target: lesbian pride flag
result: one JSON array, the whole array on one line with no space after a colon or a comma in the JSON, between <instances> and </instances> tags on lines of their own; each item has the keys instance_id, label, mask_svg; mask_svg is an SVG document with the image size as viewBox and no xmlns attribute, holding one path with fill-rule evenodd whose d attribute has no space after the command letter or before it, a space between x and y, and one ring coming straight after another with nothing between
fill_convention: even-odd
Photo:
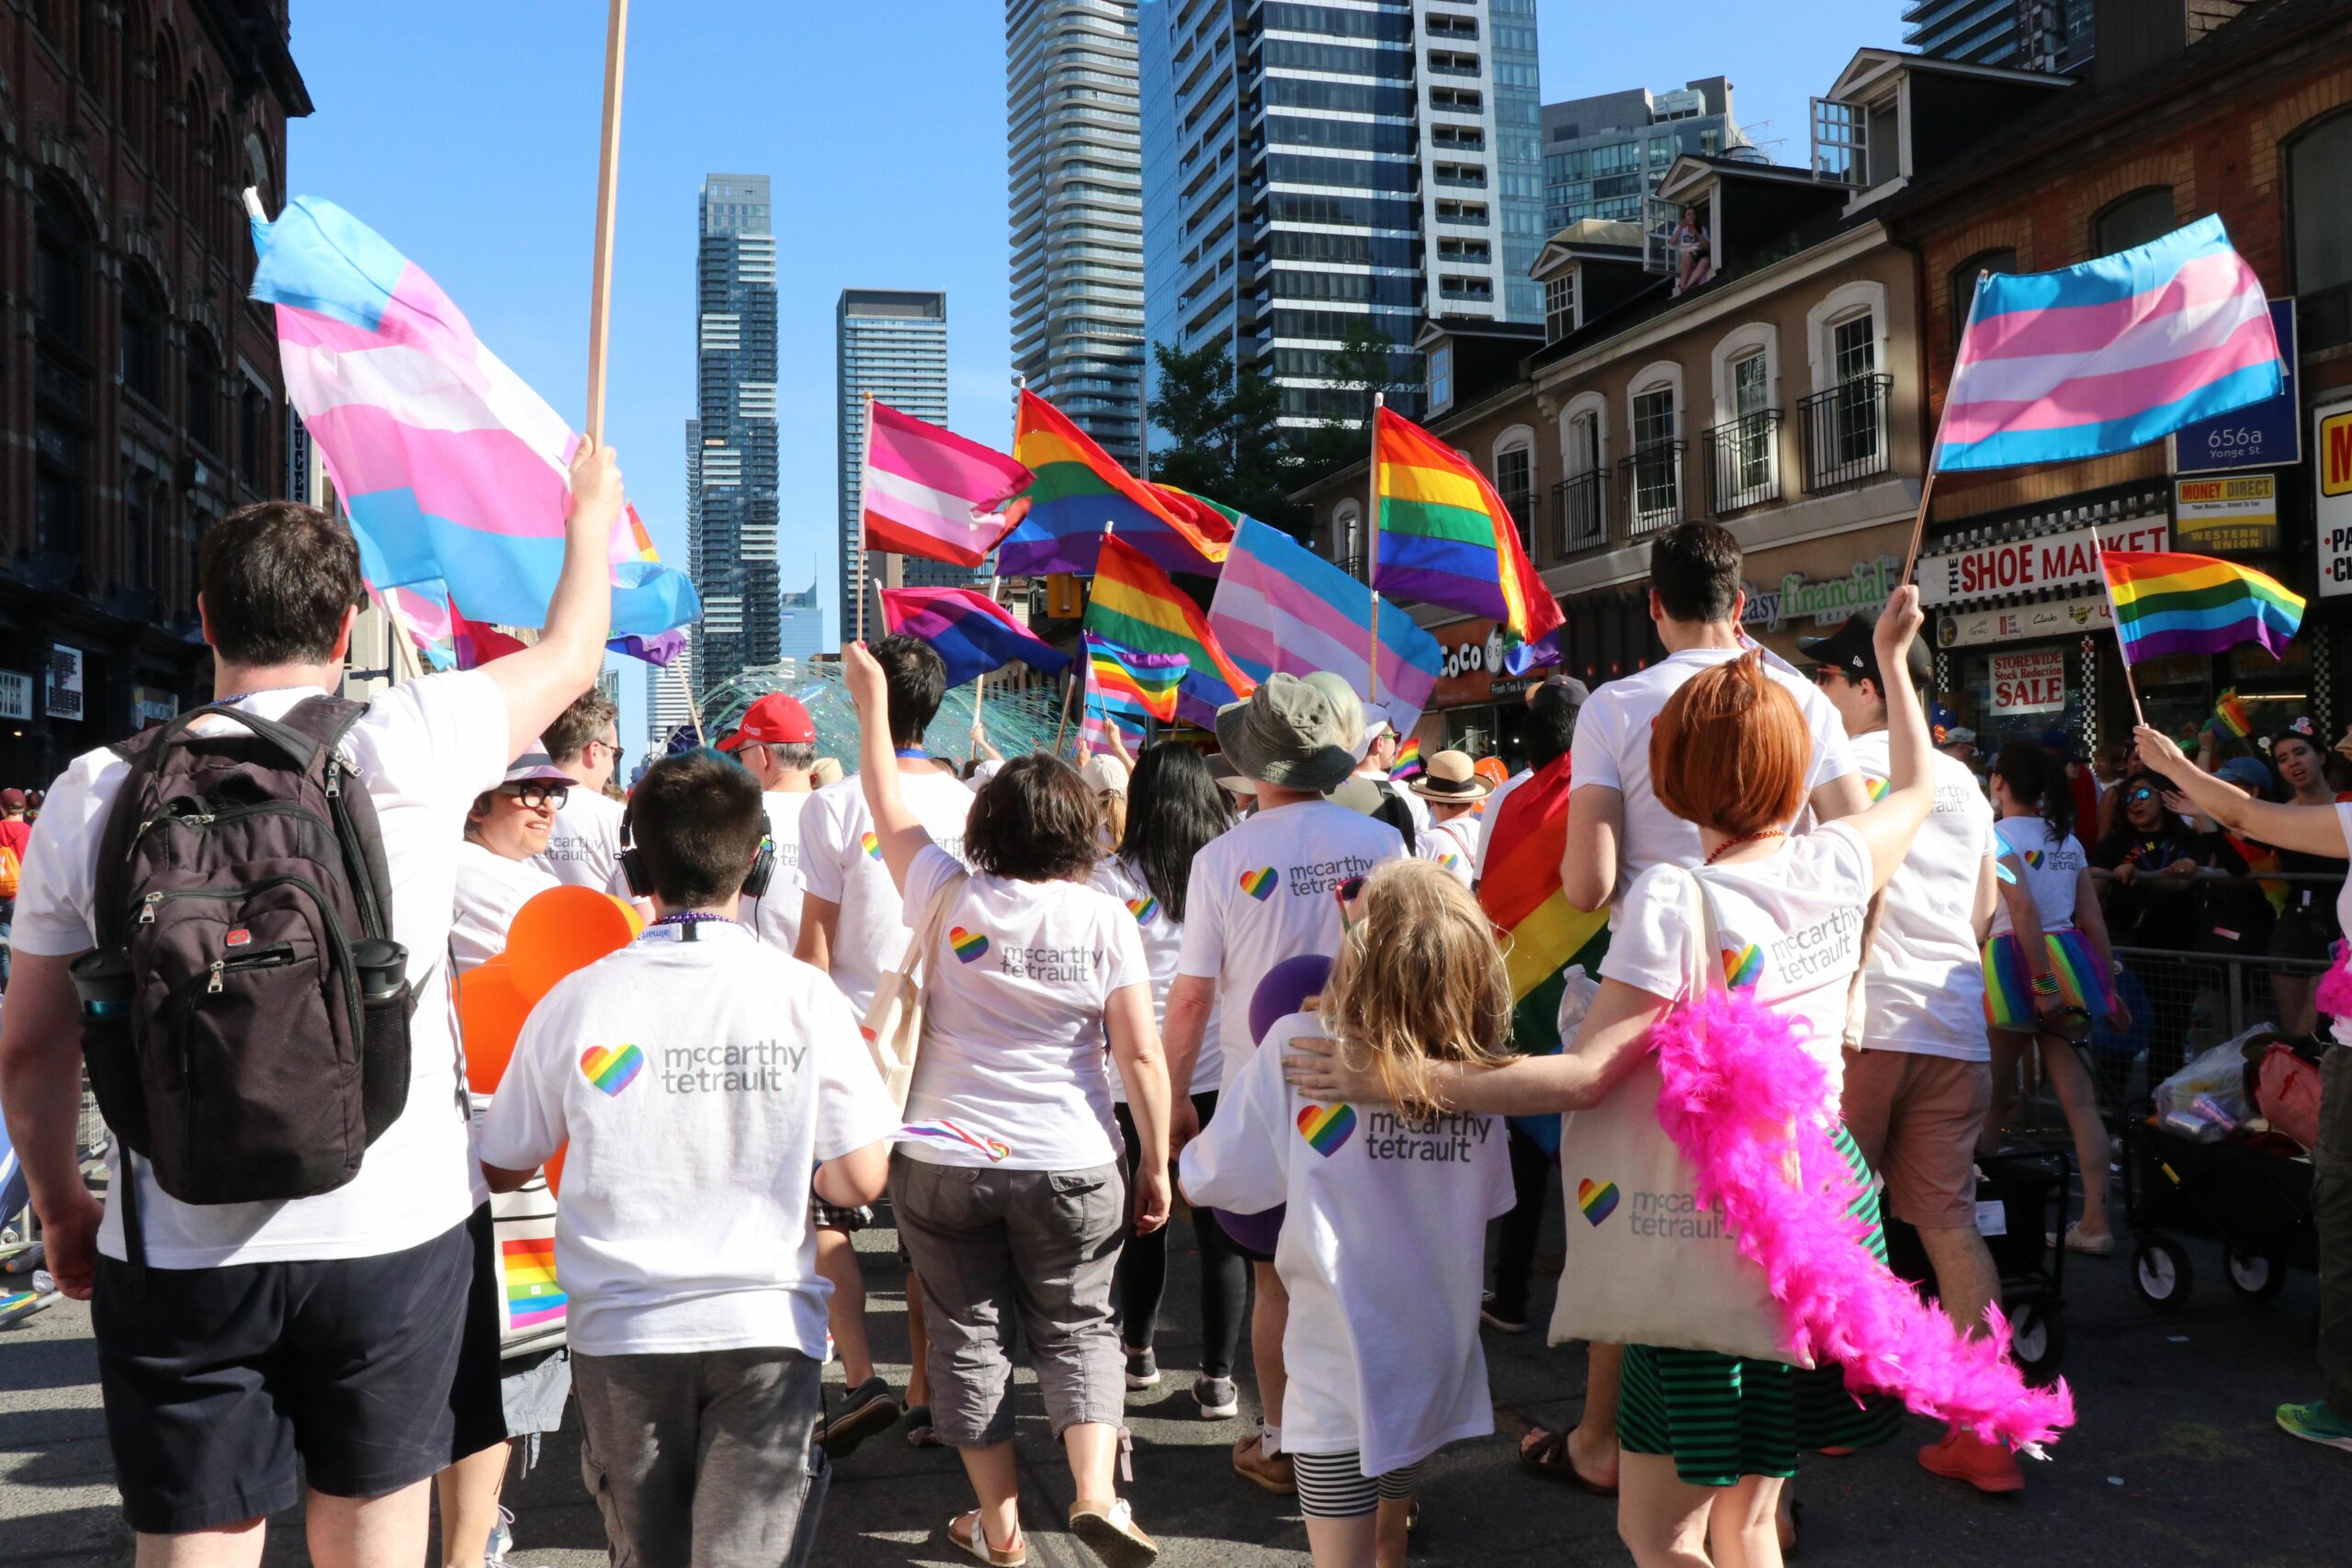
<instances>
[{"instance_id":1,"label":"lesbian pride flag","mask_svg":"<svg viewBox=\"0 0 2352 1568\"><path fill-rule=\"evenodd\" d=\"M379 591L436 581L478 619L528 627L542 626L562 563L569 463L578 443L564 419L477 340L468 321L429 276L370 229L331 202L303 197L289 204L274 223L254 222L257 265L251 298L274 306L288 393L320 450L359 544L364 577ZM650 639L698 617L701 606L686 574L659 562L632 507L615 525L609 547L613 637Z\"/></svg>"},{"instance_id":2,"label":"lesbian pride flag","mask_svg":"<svg viewBox=\"0 0 2352 1568\"><path fill-rule=\"evenodd\" d=\"M1283 531L1254 519L1242 519L1209 610L1208 624L1225 650L1255 682L1276 671L1300 675L1326 670L1340 676L1360 694L1365 692L1372 639L1372 592L1363 582L1300 545ZM1432 637L1393 604L1384 601L1380 615L1380 697L1399 734L1414 728L1444 669L1444 651Z\"/></svg>"},{"instance_id":3,"label":"lesbian pride flag","mask_svg":"<svg viewBox=\"0 0 2352 1568\"><path fill-rule=\"evenodd\" d=\"M1980 278L1943 413L1935 467L1947 470L1983 469L2116 454L2155 440L2187 424L2275 396L2282 384L2279 351L2264 292L2251 266L2232 248L2220 218L2211 216L2149 243L2060 271L2021 276L1996 274Z\"/></svg>"},{"instance_id":4,"label":"lesbian pride flag","mask_svg":"<svg viewBox=\"0 0 2352 1568\"><path fill-rule=\"evenodd\" d=\"M1070 658L1043 641L987 594L969 589L933 586L880 591L887 632L917 637L939 653L946 668L945 685L956 687L1017 660L1046 674L1057 674L1067 669Z\"/></svg>"},{"instance_id":5,"label":"lesbian pride flag","mask_svg":"<svg viewBox=\"0 0 2352 1568\"><path fill-rule=\"evenodd\" d=\"M1003 513L1007 503L1031 485L1035 476L1021 462L877 401L871 401L861 494L867 548L977 567L1018 519Z\"/></svg>"}]
</instances>

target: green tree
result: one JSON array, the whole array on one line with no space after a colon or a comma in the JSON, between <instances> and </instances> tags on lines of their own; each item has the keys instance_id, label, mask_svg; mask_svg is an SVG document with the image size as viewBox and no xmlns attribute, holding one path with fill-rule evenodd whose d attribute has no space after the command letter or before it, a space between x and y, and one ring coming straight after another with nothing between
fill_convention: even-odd
<instances>
[{"instance_id":1,"label":"green tree","mask_svg":"<svg viewBox=\"0 0 2352 1568\"><path fill-rule=\"evenodd\" d=\"M1253 366L1237 371L1224 344L1216 342L1188 353L1160 343L1152 348L1158 370L1157 388L1148 411L1152 424L1173 439L1152 452L1149 477L1215 500L1266 521L1286 525L1290 509L1286 497L1299 466L1280 425L1280 391L1268 375Z\"/></svg>"},{"instance_id":2,"label":"green tree","mask_svg":"<svg viewBox=\"0 0 2352 1568\"><path fill-rule=\"evenodd\" d=\"M1300 433L1293 446L1305 469L1301 481L1368 454L1368 428L1375 392L1394 402L1403 394L1419 391L1422 384L1419 359L1372 326L1368 320L1352 321L1339 348L1325 352L1324 374L1348 405L1347 412L1326 418L1317 427Z\"/></svg>"}]
</instances>

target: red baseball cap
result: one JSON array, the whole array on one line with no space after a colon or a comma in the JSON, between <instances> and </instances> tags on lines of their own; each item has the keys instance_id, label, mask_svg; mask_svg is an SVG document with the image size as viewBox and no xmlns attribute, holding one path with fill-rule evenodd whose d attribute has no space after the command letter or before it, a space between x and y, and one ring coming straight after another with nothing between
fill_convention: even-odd
<instances>
[{"instance_id":1,"label":"red baseball cap","mask_svg":"<svg viewBox=\"0 0 2352 1568\"><path fill-rule=\"evenodd\" d=\"M772 694L756 700L745 713L734 731L718 742L718 750L731 751L748 743L775 744L802 744L815 741L814 725L803 704L788 694Z\"/></svg>"}]
</instances>

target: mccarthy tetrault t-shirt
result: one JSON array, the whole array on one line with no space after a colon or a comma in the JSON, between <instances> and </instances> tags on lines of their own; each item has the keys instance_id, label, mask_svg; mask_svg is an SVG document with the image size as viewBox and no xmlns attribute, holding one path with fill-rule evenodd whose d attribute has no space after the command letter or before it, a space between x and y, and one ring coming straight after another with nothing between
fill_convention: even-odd
<instances>
[{"instance_id":1,"label":"mccarthy tetrault t-shirt","mask_svg":"<svg viewBox=\"0 0 2352 1568\"><path fill-rule=\"evenodd\" d=\"M1283 1079L1282 1048L1291 1038L1325 1032L1317 1017L1301 1012L1280 1020L1227 1089L1210 1125L1180 1154L1180 1179L1189 1201L1244 1214L1287 1204L1274 1263L1291 1299L1283 1346L1289 1382L1283 1410L1282 1447L1305 1455L1361 1451L1363 1473L1374 1475L1419 1462L1445 1444L1493 1431L1492 1404L1478 1329L1486 1224L1514 1207L1503 1118L1460 1111L1415 1118L1385 1107L1317 1104L1301 1099Z\"/></svg>"},{"instance_id":2,"label":"mccarthy tetrault t-shirt","mask_svg":"<svg viewBox=\"0 0 2352 1568\"><path fill-rule=\"evenodd\" d=\"M830 975L861 1016L871 1001L880 976L898 967L910 935L901 917L899 895L885 865L858 774L815 792L804 805L800 823L800 867L807 894L837 906L840 914L830 951ZM945 771L901 772L901 797L937 845L960 860L974 791Z\"/></svg>"},{"instance_id":3,"label":"mccarthy tetrault t-shirt","mask_svg":"<svg viewBox=\"0 0 2352 1568\"><path fill-rule=\"evenodd\" d=\"M415 1004L411 1021L411 1077L405 1109L366 1153L357 1176L332 1192L287 1201L187 1206L163 1193L141 1161L139 1202L148 1262L158 1269L185 1269L379 1256L417 1247L464 1223L476 1202L465 1099L451 1018L447 963L462 829L472 801L499 784L508 760L509 722L504 700L491 676L478 671L438 674L381 689L345 739L345 751L376 807L390 885L393 938L405 947ZM95 887L100 835L129 768L111 750L77 757L51 788L26 861L12 938L17 952L58 958L77 955L96 945ZM236 703L265 717L280 718L319 690L292 688L247 694ZM106 1256L124 1258L119 1206L109 1202L98 1240ZM120 1140L108 1154L112 1182L122 1181Z\"/></svg>"},{"instance_id":4,"label":"mccarthy tetrault t-shirt","mask_svg":"<svg viewBox=\"0 0 2352 1568\"><path fill-rule=\"evenodd\" d=\"M515 861L498 854L474 840L459 843L450 945L459 976L505 950L514 919L526 903L539 893L561 884L540 867L537 858Z\"/></svg>"},{"instance_id":5,"label":"mccarthy tetrault t-shirt","mask_svg":"<svg viewBox=\"0 0 2352 1568\"><path fill-rule=\"evenodd\" d=\"M1188 915L1180 948L1178 974L1216 981L1223 1089L1230 1086L1255 1049L1249 1025L1251 999L1269 971L1285 959L1305 954L1337 955L1343 929L1337 890L1351 877L1367 874L1383 861L1404 858L1404 841L1393 827L1317 798L1259 811L1205 845L1194 857L1187 893ZM1194 1083L1207 1084L1196 1067Z\"/></svg>"},{"instance_id":6,"label":"mccarthy tetrault t-shirt","mask_svg":"<svg viewBox=\"0 0 2352 1568\"><path fill-rule=\"evenodd\" d=\"M1982 1061L1991 1056L1983 1014L1984 980L1973 912L1985 859L2001 853L1991 806L1963 763L1933 751L1927 760L1934 791L1934 806L1883 896L1881 922L1866 964L1863 1043L1869 1048ZM1853 738L1853 753L1874 799L1890 775L1889 738L1883 729Z\"/></svg>"},{"instance_id":7,"label":"mccarthy tetrault t-shirt","mask_svg":"<svg viewBox=\"0 0 2352 1568\"><path fill-rule=\"evenodd\" d=\"M1135 920L1151 978L1155 1020L1164 1031L1168 991L1176 975L1183 926L1172 919L1134 865L1116 856L1107 856L1097 863L1091 885L1117 900ZM1194 1092L1211 1092L1222 1080L1222 1055L1219 1043L1220 1025L1218 1012L1213 1007L1206 1021L1193 1079ZM1114 1059L1109 1066L1114 1100L1123 1102L1127 1099Z\"/></svg>"},{"instance_id":8,"label":"mccarthy tetrault t-shirt","mask_svg":"<svg viewBox=\"0 0 2352 1568\"><path fill-rule=\"evenodd\" d=\"M2074 835L2056 832L2043 818L2030 815L2002 818L1995 823L1998 840L2007 849L2021 882L2034 900L2037 915L2046 933L2074 927L2080 874L2089 864L2085 850ZM1995 936L2014 931L2013 920L2005 900L1997 904L1990 931Z\"/></svg>"},{"instance_id":9,"label":"mccarthy tetrault t-shirt","mask_svg":"<svg viewBox=\"0 0 2352 1568\"><path fill-rule=\"evenodd\" d=\"M534 1010L479 1132L481 1159L503 1169L536 1169L569 1142L555 1233L556 1275L567 1296L569 1342L576 1351L601 1356L780 1348L823 1359L829 1286L818 1273L808 1216L813 1167L889 1137L898 1124L847 1004L816 970L765 947L733 922L705 922L684 940L678 926L654 926L628 947L560 981Z\"/></svg>"},{"instance_id":10,"label":"mccarthy tetrault t-shirt","mask_svg":"<svg viewBox=\"0 0 2352 1568\"><path fill-rule=\"evenodd\" d=\"M814 797L812 793L767 791L761 796L768 825L768 841L775 854L774 869L766 891L759 897L745 897L738 918L766 944L789 955L796 948L800 929L805 890L802 864L801 818L803 810Z\"/></svg>"},{"instance_id":11,"label":"mccarthy tetrault t-shirt","mask_svg":"<svg viewBox=\"0 0 2352 1568\"><path fill-rule=\"evenodd\" d=\"M625 895L627 888L618 868L624 806L596 792L576 785L570 790L550 828L547 849L530 862L560 883Z\"/></svg>"}]
</instances>

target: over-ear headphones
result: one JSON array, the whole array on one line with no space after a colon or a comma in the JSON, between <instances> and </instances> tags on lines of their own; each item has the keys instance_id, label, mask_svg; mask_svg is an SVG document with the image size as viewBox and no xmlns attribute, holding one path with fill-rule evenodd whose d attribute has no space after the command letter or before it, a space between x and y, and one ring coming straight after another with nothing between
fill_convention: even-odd
<instances>
[{"instance_id":1,"label":"over-ear headphones","mask_svg":"<svg viewBox=\"0 0 2352 1568\"><path fill-rule=\"evenodd\" d=\"M654 894L653 883L640 850L634 846L630 811L625 808L620 829L621 850L618 863L629 894L636 898L649 898ZM773 877L777 859L772 839L763 836L748 869L741 887L742 897L757 898L764 895Z\"/></svg>"}]
</instances>

